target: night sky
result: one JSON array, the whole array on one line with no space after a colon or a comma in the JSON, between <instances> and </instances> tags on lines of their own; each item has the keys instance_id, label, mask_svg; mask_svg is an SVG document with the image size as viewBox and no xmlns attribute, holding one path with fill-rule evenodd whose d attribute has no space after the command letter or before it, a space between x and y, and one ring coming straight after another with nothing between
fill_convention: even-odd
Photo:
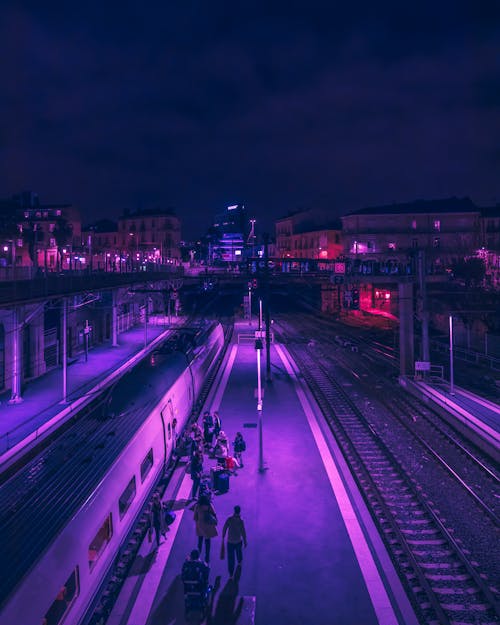
<instances>
[{"instance_id":1,"label":"night sky","mask_svg":"<svg viewBox=\"0 0 500 625\"><path fill-rule=\"evenodd\" d=\"M72 202L80 208L85 222L105 216L116 217L126 208L174 207L183 220L183 237L200 235L218 210L239 201L268 229L273 219L299 207L331 208L333 217L368 205L466 194L481 206L500 201L500 3L476 1L314 3L200 2L123 3L99 2L4 2L0 5L0 198L27 189L38 192L43 202Z\"/></svg>"}]
</instances>

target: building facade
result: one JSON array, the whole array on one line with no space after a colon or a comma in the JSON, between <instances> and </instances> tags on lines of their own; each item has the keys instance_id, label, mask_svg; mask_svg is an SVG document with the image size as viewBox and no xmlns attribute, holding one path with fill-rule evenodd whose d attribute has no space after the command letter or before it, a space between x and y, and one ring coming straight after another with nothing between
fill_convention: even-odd
<instances>
[{"instance_id":1,"label":"building facade","mask_svg":"<svg viewBox=\"0 0 500 625\"><path fill-rule=\"evenodd\" d=\"M340 257L343 251L341 225L338 220L332 221L331 217L321 211L308 210L294 213L279 219L275 222L276 239L275 250L277 258L299 258L321 260L330 260Z\"/></svg>"},{"instance_id":2,"label":"building facade","mask_svg":"<svg viewBox=\"0 0 500 625\"><path fill-rule=\"evenodd\" d=\"M484 261L486 270L485 281L486 286L496 289L500 289L500 203L495 206L481 209L481 244L478 254Z\"/></svg>"},{"instance_id":3,"label":"building facade","mask_svg":"<svg viewBox=\"0 0 500 625\"><path fill-rule=\"evenodd\" d=\"M53 204L41 203L37 194L25 191L2 203L2 211L4 218L9 220L9 228L0 233L1 248L0 266L17 269L22 267L37 271L51 272L72 267L79 261L81 241L81 221L79 211L71 204Z\"/></svg>"},{"instance_id":4,"label":"building facade","mask_svg":"<svg viewBox=\"0 0 500 625\"><path fill-rule=\"evenodd\" d=\"M454 260L476 254L481 240L481 211L469 198L449 198L449 199L425 201L421 200L414 202L361 209L342 217L344 253L347 257L363 260L377 260L391 258L398 262L404 261L418 250L425 250L427 260L436 270L450 265Z\"/></svg>"},{"instance_id":5,"label":"building facade","mask_svg":"<svg viewBox=\"0 0 500 625\"><path fill-rule=\"evenodd\" d=\"M149 210L125 211L118 221L118 243L122 259L134 262L151 262L159 264L179 264L180 258L181 222L172 210L153 209Z\"/></svg>"}]
</instances>

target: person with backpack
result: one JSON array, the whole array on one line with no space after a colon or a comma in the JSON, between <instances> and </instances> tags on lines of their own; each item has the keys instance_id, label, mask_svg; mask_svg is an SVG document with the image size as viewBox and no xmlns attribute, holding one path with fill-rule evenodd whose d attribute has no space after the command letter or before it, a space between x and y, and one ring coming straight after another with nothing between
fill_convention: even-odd
<instances>
[{"instance_id":1,"label":"person with backpack","mask_svg":"<svg viewBox=\"0 0 500 625\"><path fill-rule=\"evenodd\" d=\"M242 454L246 449L246 444L241 433L237 432L235 439L233 443L234 451L234 455L237 461L240 468L244 467L243 466Z\"/></svg>"}]
</instances>

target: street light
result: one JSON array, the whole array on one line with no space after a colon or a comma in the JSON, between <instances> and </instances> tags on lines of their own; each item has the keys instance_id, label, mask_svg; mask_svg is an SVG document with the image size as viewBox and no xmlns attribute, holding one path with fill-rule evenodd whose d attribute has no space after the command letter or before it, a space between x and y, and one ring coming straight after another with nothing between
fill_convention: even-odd
<instances>
[{"instance_id":1,"label":"street light","mask_svg":"<svg viewBox=\"0 0 500 625\"><path fill-rule=\"evenodd\" d=\"M259 440L259 472L264 472L263 447L262 415L263 406L262 397L261 370L261 353L263 346L260 336L255 342L255 347L257 354L257 406L258 418Z\"/></svg>"}]
</instances>

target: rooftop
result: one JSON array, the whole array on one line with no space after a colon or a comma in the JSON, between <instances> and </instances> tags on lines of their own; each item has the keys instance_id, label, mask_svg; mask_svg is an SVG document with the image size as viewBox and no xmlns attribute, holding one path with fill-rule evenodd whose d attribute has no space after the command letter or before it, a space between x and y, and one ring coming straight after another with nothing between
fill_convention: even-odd
<instances>
[{"instance_id":1,"label":"rooftop","mask_svg":"<svg viewBox=\"0 0 500 625\"><path fill-rule=\"evenodd\" d=\"M424 200L420 199L412 202L404 203L398 203L364 208L350 213L345 216L354 215L371 215L404 214L462 213L480 213L480 209L467 197L461 198L451 197L451 198L432 200Z\"/></svg>"}]
</instances>

